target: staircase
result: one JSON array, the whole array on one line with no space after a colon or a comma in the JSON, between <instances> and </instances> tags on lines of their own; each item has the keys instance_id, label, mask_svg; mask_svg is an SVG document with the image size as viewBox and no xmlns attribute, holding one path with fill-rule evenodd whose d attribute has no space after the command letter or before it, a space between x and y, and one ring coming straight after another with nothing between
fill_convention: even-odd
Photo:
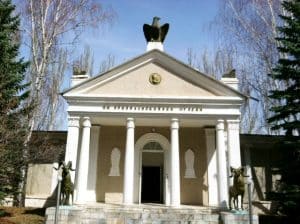
<instances>
[{"instance_id":1,"label":"staircase","mask_svg":"<svg viewBox=\"0 0 300 224\"><path fill-rule=\"evenodd\" d=\"M179 208L174 208L157 205L136 205L130 206L118 205L98 204L100 205L86 206L60 206L58 220L59 220L57 224L222 224L220 223L229 224L248 224L248 214L236 214L229 212L223 212L217 209L213 208L194 206L182 206ZM55 214L55 208L51 207L46 210L46 224L54 224ZM258 224L257 215L253 221L253 224Z\"/></svg>"}]
</instances>

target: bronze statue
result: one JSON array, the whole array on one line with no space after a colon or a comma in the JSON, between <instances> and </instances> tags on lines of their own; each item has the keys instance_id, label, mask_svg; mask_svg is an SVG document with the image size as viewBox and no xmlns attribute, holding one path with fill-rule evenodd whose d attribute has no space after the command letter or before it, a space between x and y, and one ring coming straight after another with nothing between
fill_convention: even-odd
<instances>
[{"instance_id":1,"label":"bronze statue","mask_svg":"<svg viewBox=\"0 0 300 224\"><path fill-rule=\"evenodd\" d=\"M231 175L230 177L233 177L233 186L230 186L229 191L229 206L230 210L232 209L231 202L233 198L233 204L235 209L238 209L238 197L240 194L241 198L241 208L243 211L243 199L245 190L245 186L244 177L249 177L245 175L244 174L244 169L243 167L239 168L236 168L230 167Z\"/></svg>"},{"instance_id":2,"label":"bronze statue","mask_svg":"<svg viewBox=\"0 0 300 224\"><path fill-rule=\"evenodd\" d=\"M162 26L159 25L159 22L160 18L158 17L154 17L153 20L152 25L146 24L143 25L143 29L145 37L148 43L149 42L159 42L163 43L169 29L169 24L167 23Z\"/></svg>"},{"instance_id":3,"label":"bronze statue","mask_svg":"<svg viewBox=\"0 0 300 224\"><path fill-rule=\"evenodd\" d=\"M72 204L73 202L74 185L72 182L71 178L70 171L75 171L75 169L72 169L72 163L73 162L69 161L66 166L65 162L60 162L58 169L55 170L59 170L62 169L62 175L61 188L61 192L60 201L62 205L69 205L70 194L72 197Z\"/></svg>"}]
</instances>

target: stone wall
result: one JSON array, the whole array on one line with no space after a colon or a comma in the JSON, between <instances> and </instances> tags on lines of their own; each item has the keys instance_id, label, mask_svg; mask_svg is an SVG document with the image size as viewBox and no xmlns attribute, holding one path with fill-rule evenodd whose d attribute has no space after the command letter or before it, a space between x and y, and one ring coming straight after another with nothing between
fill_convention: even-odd
<instances>
[{"instance_id":1,"label":"stone wall","mask_svg":"<svg viewBox=\"0 0 300 224\"><path fill-rule=\"evenodd\" d=\"M57 171L53 167L57 167L57 163L52 164L29 164L28 168L27 179L26 192L26 196L25 205L29 207L45 207L50 206L55 204L56 193L57 179Z\"/></svg>"}]
</instances>

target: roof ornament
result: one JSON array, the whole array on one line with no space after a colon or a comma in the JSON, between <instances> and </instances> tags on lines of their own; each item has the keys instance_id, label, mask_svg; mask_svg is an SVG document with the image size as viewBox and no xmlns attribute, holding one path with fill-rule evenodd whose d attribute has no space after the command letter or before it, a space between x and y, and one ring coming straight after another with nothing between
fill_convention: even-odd
<instances>
[{"instance_id":1,"label":"roof ornament","mask_svg":"<svg viewBox=\"0 0 300 224\"><path fill-rule=\"evenodd\" d=\"M223 75L222 77L225 78L236 78L236 71L237 70L233 69L224 74Z\"/></svg>"},{"instance_id":2,"label":"roof ornament","mask_svg":"<svg viewBox=\"0 0 300 224\"><path fill-rule=\"evenodd\" d=\"M238 81L236 74L236 70L234 69L232 69L230 70L224 74L222 76L221 81L232 88L238 90L239 79Z\"/></svg>"},{"instance_id":3,"label":"roof ornament","mask_svg":"<svg viewBox=\"0 0 300 224\"><path fill-rule=\"evenodd\" d=\"M143 31L147 42L159 42L163 43L164 40L168 32L169 28L169 24L167 23L163 24L165 25L160 26L159 23L160 18L156 16L153 19L152 25L146 24L143 25Z\"/></svg>"}]
</instances>

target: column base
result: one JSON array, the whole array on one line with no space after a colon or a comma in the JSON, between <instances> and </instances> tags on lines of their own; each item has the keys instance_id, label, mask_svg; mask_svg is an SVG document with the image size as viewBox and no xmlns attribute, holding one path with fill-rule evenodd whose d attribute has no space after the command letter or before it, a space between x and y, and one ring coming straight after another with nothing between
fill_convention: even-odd
<instances>
[{"instance_id":1,"label":"column base","mask_svg":"<svg viewBox=\"0 0 300 224\"><path fill-rule=\"evenodd\" d=\"M177 204L179 205L169 205L170 207L175 208L180 208L181 206L181 204Z\"/></svg>"},{"instance_id":2,"label":"column base","mask_svg":"<svg viewBox=\"0 0 300 224\"><path fill-rule=\"evenodd\" d=\"M90 202L94 203L92 202L96 203L97 202L96 199L96 195L95 191L94 191L90 190L92 191L87 191L86 194L86 196L89 200L86 201L90 203Z\"/></svg>"}]
</instances>

